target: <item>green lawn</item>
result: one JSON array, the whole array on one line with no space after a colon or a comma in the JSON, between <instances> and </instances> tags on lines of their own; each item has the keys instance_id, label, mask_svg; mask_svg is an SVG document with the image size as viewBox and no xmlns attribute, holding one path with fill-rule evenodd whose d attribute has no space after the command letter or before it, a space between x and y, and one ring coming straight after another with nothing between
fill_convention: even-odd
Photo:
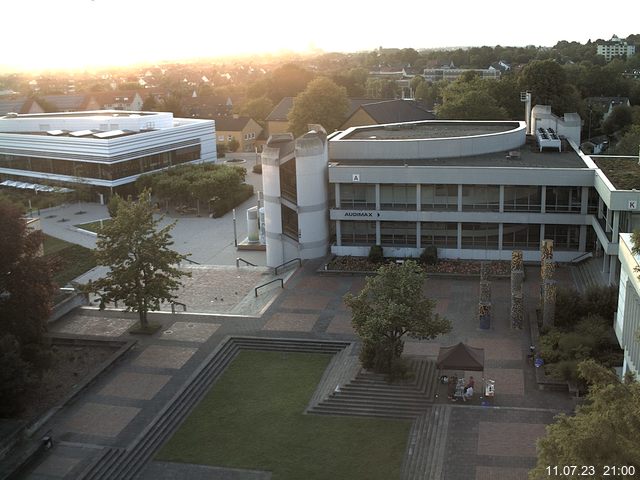
<instances>
[{"instance_id":1,"label":"green lawn","mask_svg":"<svg viewBox=\"0 0 640 480\"><path fill-rule=\"evenodd\" d=\"M93 253L90 249L49 236L45 234L44 243L44 250L45 256L51 259L54 265L54 272L53 281L58 285L62 287L75 278L96 266L95 259Z\"/></svg>"},{"instance_id":2,"label":"green lawn","mask_svg":"<svg viewBox=\"0 0 640 480\"><path fill-rule=\"evenodd\" d=\"M91 222L83 224L75 225L76 227L96 233L98 233L98 231L101 226L101 222L99 221L93 221L95 222ZM102 221L102 225L107 225L112 220L110 219L106 219Z\"/></svg>"},{"instance_id":3,"label":"green lawn","mask_svg":"<svg viewBox=\"0 0 640 480\"><path fill-rule=\"evenodd\" d=\"M330 355L247 351L242 351L211 390L157 455L158 460L271 471L275 480L323 479L386 480L400 477L401 466L411 422L407 421L354 417L303 415L303 411L330 359Z\"/></svg>"}]
</instances>

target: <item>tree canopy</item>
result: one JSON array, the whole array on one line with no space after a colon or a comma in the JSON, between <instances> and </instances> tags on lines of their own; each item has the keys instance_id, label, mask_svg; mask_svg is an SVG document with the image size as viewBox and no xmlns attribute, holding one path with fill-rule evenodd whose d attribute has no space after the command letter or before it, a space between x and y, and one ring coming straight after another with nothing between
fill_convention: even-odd
<instances>
[{"instance_id":1,"label":"tree canopy","mask_svg":"<svg viewBox=\"0 0 640 480\"><path fill-rule=\"evenodd\" d=\"M424 297L422 293L426 275L415 261L406 261L402 265L390 264L381 266L376 275L366 279L365 287L355 296L349 293L344 298L345 303L352 311L352 325L363 343L360 357L364 367L382 371L389 371L403 351L403 336L419 339L432 339L451 330L451 322L434 312L435 301Z\"/></svg>"},{"instance_id":2,"label":"tree canopy","mask_svg":"<svg viewBox=\"0 0 640 480\"><path fill-rule=\"evenodd\" d=\"M320 77L310 82L305 90L295 97L293 107L288 116L290 130L296 136L306 133L308 124L321 124L327 132L332 132L338 128L346 118L349 104L345 88L339 86L327 77Z\"/></svg>"},{"instance_id":3,"label":"tree canopy","mask_svg":"<svg viewBox=\"0 0 640 480\"><path fill-rule=\"evenodd\" d=\"M43 237L41 231L33 231L28 228L18 208L12 204L0 199L0 253L0 334L0 416L11 415L20 410L22 397L35 383L38 376L49 362L50 353L44 338L54 292L51 276L51 269L45 258L40 255Z\"/></svg>"},{"instance_id":4,"label":"tree canopy","mask_svg":"<svg viewBox=\"0 0 640 480\"><path fill-rule=\"evenodd\" d=\"M481 79L476 76L463 77L449 84L443 91L443 103L437 110L439 118L446 119L477 120L498 120L507 118L507 113L504 109L500 107L495 99L489 92L490 84L494 80L485 80Z\"/></svg>"},{"instance_id":5,"label":"tree canopy","mask_svg":"<svg viewBox=\"0 0 640 480\"><path fill-rule=\"evenodd\" d=\"M137 202L130 199L113 203L117 213L112 221L102 227L98 233L96 255L97 263L111 268L106 276L88 284L87 289L99 296L101 309L108 303L122 300L127 310L139 313L140 327L144 330L148 325L146 312L159 309L162 302L170 302L177 297L173 294L181 285L181 277L190 275L178 269L178 264L189 256L177 253L170 248L173 243L170 233L176 222L160 228L160 219L154 219L152 206L149 192L145 189Z\"/></svg>"},{"instance_id":6,"label":"tree canopy","mask_svg":"<svg viewBox=\"0 0 640 480\"><path fill-rule=\"evenodd\" d=\"M555 423L547 427L547 435L538 441L538 454L537 465L529 474L529 480L549 479L546 467L550 465L593 465L598 473L593 478L602 474L604 465L632 465L640 469L640 384L635 381L620 382L614 373L592 360L588 360L579 364L579 373L590 385L586 403L578 407L574 416L562 414L557 417Z\"/></svg>"}]
</instances>

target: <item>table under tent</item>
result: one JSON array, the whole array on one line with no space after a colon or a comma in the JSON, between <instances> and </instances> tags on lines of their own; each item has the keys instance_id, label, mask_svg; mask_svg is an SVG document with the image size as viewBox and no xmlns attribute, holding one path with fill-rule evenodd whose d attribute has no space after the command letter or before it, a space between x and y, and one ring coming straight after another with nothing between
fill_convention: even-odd
<instances>
[{"instance_id":1,"label":"table under tent","mask_svg":"<svg viewBox=\"0 0 640 480\"><path fill-rule=\"evenodd\" d=\"M448 396L454 400L462 397L464 393L464 388L467 383L464 377L464 372L482 372L482 388L480 398L486 397L493 398L495 393L495 380L484 379L484 349L472 347L461 342L456 345L445 347L441 347L439 353L437 361L437 366L441 373L441 382L448 385Z\"/></svg>"}]
</instances>

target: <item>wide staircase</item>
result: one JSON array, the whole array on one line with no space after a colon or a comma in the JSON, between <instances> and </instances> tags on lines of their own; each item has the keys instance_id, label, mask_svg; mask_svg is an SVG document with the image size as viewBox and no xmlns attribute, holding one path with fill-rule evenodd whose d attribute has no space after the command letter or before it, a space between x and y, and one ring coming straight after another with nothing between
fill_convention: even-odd
<instances>
[{"instance_id":1,"label":"wide staircase","mask_svg":"<svg viewBox=\"0 0 640 480\"><path fill-rule=\"evenodd\" d=\"M570 267L574 282L576 286L577 290L584 293L587 289L593 286L604 286L608 285L608 274L602 272L602 258L590 258Z\"/></svg>"},{"instance_id":2,"label":"wide staircase","mask_svg":"<svg viewBox=\"0 0 640 480\"><path fill-rule=\"evenodd\" d=\"M401 480L439 480L443 478L445 451L447 441L448 425L452 409L450 405L434 405L429 411L419 416L414 422L411 429L402 467Z\"/></svg>"},{"instance_id":3,"label":"wide staircase","mask_svg":"<svg viewBox=\"0 0 640 480\"><path fill-rule=\"evenodd\" d=\"M334 415L366 416L391 418L414 419L426 413L433 402L438 385L436 366L434 361L423 359L410 359L410 371L414 373L412 379L389 383L386 376L364 370L360 370L355 377L343 384L337 384L327 397L307 409L307 413Z\"/></svg>"},{"instance_id":4,"label":"wide staircase","mask_svg":"<svg viewBox=\"0 0 640 480\"><path fill-rule=\"evenodd\" d=\"M268 351L336 354L351 346L351 342L273 338L246 337L230 337L218 346L191 376L169 402L131 444L128 448L105 447L98 456L77 478L90 480L107 479L121 479L134 478L151 458L156 450L166 441L207 392L211 386L222 374L241 350L261 350Z\"/></svg>"}]
</instances>

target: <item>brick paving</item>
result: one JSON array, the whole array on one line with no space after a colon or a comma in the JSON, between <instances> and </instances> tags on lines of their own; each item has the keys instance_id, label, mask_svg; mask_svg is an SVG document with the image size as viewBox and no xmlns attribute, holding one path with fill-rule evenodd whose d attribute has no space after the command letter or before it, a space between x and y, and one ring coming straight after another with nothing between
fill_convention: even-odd
<instances>
[{"instance_id":1,"label":"brick paving","mask_svg":"<svg viewBox=\"0 0 640 480\"><path fill-rule=\"evenodd\" d=\"M227 312L232 298L235 316L195 314L194 308L189 308L189 314L152 314L153 320L162 323L162 330L151 337L129 335L126 330L136 321L135 315L117 312L76 311L54 325L54 330L71 334L92 334L138 340L137 346L79 396L75 403L60 410L43 428L52 430L57 445L34 465L27 477L39 480L47 478L73 478L96 458L100 449L83 447L84 443L128 448L215 348L229 335L238 335L355 340L350 322L350 313L341 299L346 292L356 293L364 286L365 278L356 276L320 276L315 271L320 262L307 262L287 282L284 290L276 288L254 301L252 281L259 282L265 278L262 273L245 274L233 268L203 269L197 273L206 275L206 288L189 288L182 294L192 296L187 305L200 305L203 313L210 314L222 305ZM444 480L495 479L501 480L525 479L527 470L535 465L535 441L557 413L571 410L573 402L566 394L538 391L531 366L526 363L526 352L530 341L527 330L512 331L509 322L509 279L492 280L492 324L488 331L479 330L476 315L479 279L431 277L425 285L425 294L438 301L436 311L452 321L454 326L452 333L429 341L407 340L404 354L435 357L441 347L463 341L485 349L486 376L496 380L496 398L491 400L483 399L480 392L468 403L452 403L442 396L437 400L452 406L444 451ZM536 306L539 284L539 269L527 267L525 306L529 312ZM148 472L164 471L168 478L173 467L152 462ZM218 478L243 478L242 473L221 471ZM561 283L570 281L570 276L559 268ZM480 381L482 372L466 372L473 375ZM339 478L339 472L331 472L331 478ZM270 308L257 315L271 301ZM190 469L176 468L183 473Z\"/></svg>"}]
</instances>

